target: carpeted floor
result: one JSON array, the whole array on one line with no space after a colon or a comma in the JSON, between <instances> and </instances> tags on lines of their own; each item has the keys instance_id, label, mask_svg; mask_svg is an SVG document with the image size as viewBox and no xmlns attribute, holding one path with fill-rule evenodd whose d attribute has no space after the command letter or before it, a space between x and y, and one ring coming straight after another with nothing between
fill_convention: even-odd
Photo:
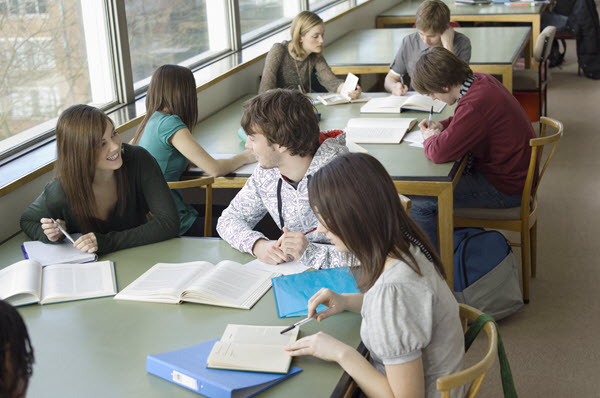
<instances>
[{"instance_id":1,"label":"carpeted floor","mask_svg":"<svg viewBox=\"0 0 600 398\"><path fill-rule=\"evenodd\" d=\"M568 41L566 61L561 68L554 68L548 94L548 116L564 122L565 132L540 188L538 228L538 276L531 281L531 302L509 318L499 322L500 330L509 358L519 397L600 397L600 278L600 138L600 82L577 75L577 62L574 41ZM488 375L478 396L485 397L503 397L497 364ZM468 354L469 362L483 355L485 340L479 339ZM514 241L518 241L518 235L506 235ZM515 248L515 253L520 259L520 248Z\"/></svg>"}]
</instances>

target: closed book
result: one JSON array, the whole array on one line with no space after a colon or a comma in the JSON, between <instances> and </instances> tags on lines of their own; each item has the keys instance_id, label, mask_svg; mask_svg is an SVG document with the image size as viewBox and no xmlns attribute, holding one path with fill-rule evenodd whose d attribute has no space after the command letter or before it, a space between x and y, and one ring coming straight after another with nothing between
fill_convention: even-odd
<instances>
[{"instance_id":1,"label":"closed book","mask_svg":"<svg viewBox=\"0 0 600 398\"><path fill-rule=\"evenodd\" d=\"M349 267L341 267L304 272L300 274L288 275L272 278L272 283L278 316L282 318L306 316L308 315L307 307L308 301L314 294L322 288L327 288L338 293L359 293L356 281ZM327 307L320 305L316 311L321 311Z\"/></svg>"},{"instance_id":2,"label":"closed book","mask_svg":"<svg viewBox=\"0 0 600 398\"><path fill-rule=\"evenodd\" d=\"M291 366L287 374L264 373L214 369L207 368L207 359L214 345L220 339L216 339L195 346L159 354L149 355L146 361L146 371L154 375L208 397L228 398L233 397L250 397L300 372L300 368Z\"/></svg>"}]
</instances>

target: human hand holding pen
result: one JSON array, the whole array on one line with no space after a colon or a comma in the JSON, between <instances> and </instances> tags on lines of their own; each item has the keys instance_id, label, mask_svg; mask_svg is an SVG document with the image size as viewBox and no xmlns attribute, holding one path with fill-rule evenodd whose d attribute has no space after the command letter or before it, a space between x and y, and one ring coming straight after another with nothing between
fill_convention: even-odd
<instances>
[{"instance_id":1,"label":"human hand holding pen","mask_svg":"<svg viewBox=\"0 0 600 398\"><path fill-rule=\"evenodd\" d=\"M306 235L312 231L306 233L300 232L293 232L288 229L285 225L282 229L283 233L279 239L278 238L277 244L280 249L286 256L295 258L296 259L300 259L304 253L309 243Z\"/></svg>"},{"instance_id":2,"label":"human hand holding pen","mask_svg":"<svg viewBox=\"0 0 600 398\"><path fill-rule=\"evenodd\" d=\"M54 220L51 218L40 218L41 227L48 240L52 242L55 242L62 238L63 234L59 228L59 224L64 230L66 230L66 226L63 220L58 219Z\"/></svg>"}]
</instances>

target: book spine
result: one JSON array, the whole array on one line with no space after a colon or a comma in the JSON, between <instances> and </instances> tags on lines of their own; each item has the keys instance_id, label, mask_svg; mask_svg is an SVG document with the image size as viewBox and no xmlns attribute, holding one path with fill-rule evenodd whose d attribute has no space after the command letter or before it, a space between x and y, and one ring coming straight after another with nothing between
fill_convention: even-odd
<instances>
[{"instance_id":1,"label":"book spine","mask_svg":"<svg viewBox=\"0 0 600 398\"><path fill-rule=\"evenodd\" d=\"M210 397L225 398L231 398L233 392L222 389L204 380L200 379L181 368L169 364L151 355L147 357L146 366L146 370L147 372L200 394Z\"/></svg>"}]
</instances>

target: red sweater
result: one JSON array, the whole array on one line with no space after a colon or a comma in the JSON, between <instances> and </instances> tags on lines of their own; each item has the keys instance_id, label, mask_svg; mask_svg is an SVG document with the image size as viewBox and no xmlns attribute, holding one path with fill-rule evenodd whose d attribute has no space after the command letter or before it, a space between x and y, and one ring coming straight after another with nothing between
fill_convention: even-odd
<instances>
[{"instance_id":1,"label":"red sweater","mask_svg":"<svg viewBox=\"0 0 600 398\"><path fill-rule=\"evenodd\" d=\"M531 151L528 140L535 137L531 123L522 107L512 94L495 78L487 74L475 73L476 78L467 92L458 102L454 116L442 121L444 128L441 134L428 138L424 143L425 155L436 163L454 161L471 152L474 159L474 168L480 172L500 191L506 194L518 194L522 192L529 164Z\"/></svg>"}]
</instances>

